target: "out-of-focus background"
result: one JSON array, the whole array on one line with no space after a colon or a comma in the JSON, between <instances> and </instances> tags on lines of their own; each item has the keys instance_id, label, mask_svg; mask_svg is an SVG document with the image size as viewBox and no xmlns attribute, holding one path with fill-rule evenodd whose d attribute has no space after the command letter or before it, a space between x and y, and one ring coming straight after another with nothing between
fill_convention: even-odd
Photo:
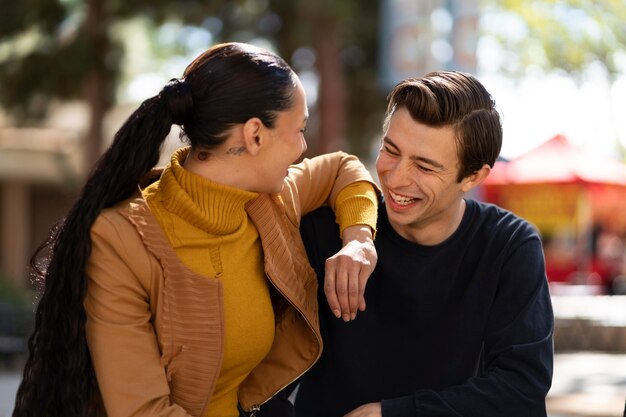
<instances>
[{"instance_id":1,"label":"out-of-focus background","mask_svg":"<svg viewBox=\"0 0 626 417\"><path fill-rule=\"evenodd\" d=\"M50 227L66 213L92 165L129 114L143 100L158 93L167 80L180 76L188 63L211 45L223 41L245 41L271 49L286 59L301 78L307 92L311 117L307 128L308 156L340 149L359 155L368 164L373 164L380 137L387 92L401 79L440 69L462 70L477 75L491 92L503 116L504 142L501 156L487 182L472 197L500 204L531 221L542 233L556 319L554 384L547 401L551 417L588 416L623 416L626 391L626 63L626 3L622 0L315 0L28 0L18 1L0 0L0 417L10 415L26 351L26 340L33 326L37 284L30 283L29 257L45 238ZM170 151L181 145L174 129L164 150L164 164Z\"/></svg>"}]
</instances>

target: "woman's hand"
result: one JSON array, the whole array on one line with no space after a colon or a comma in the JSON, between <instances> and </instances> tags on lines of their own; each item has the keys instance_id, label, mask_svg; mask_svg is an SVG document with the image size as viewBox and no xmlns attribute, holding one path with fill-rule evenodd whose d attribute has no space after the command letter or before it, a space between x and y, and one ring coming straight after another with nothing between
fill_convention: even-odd
<instances>
[{"instance_id":1,"label":"woman's hand","mask_svg":"<svg viewBox=\"0 0 626 417\"><path fill-rule=\"evenodd\" d=\"M366 309L364 294L366 284L377 263L377 253L374 245L371 227L364 225L353 225L343 230L343 248L337 253L326 260L325 269L324 291L333 314L338 318L341 317L346 322L355 318L358 310L362 311Z\"/></svg>"},{"instance_id":2,"label":"woman's hand","mask_svg":"<svg viewBox=\"0 0 626 417\"><path fill-rule=\"evenodd\" d=\"M381 403L370 403L361 406L347 414L343 417L382 417Z\"/></svg>"}]
</instances>

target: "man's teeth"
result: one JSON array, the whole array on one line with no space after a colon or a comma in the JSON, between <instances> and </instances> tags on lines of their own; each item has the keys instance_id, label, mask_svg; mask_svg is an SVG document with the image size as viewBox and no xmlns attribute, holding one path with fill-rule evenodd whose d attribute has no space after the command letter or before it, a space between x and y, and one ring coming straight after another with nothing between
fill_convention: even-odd
<instances>
[{"instance_id":1,"label":"man's teeth","mask_svg":"<svg viewBox=\"0 0 626 417\"><path fill-rule=\"evenodd\" d=\"M392 198L397 204L402 205L408 205L416 201L416 199L398 195L390 191L389 193Z\"/></svg>"}]
</instances>

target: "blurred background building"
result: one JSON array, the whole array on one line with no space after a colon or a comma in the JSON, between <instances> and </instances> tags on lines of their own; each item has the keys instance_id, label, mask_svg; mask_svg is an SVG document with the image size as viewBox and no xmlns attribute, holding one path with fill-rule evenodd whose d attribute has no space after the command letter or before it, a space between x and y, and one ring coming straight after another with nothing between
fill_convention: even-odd
<instances>
[{"instance_id":1,"label":"blurred background building","mask_svg":"<svg viewBox=\"0 0 626 417\"><path fill-rule=\"evenodd\" d=\"M108 144L123 121L141 101L157 93L170 78L181 76L187 63L213 44L224 41L245 41L274 50L287 60L299 75L307 92L310 118L307 130L308 156L339 149L355 153L370 165L378 147L388 91L400 80L440 69L462 70L477 75L493 95L502 114L504 131L503 155L486 184L473 196L505 206L535 224L544 239L549 278L555 295L571 296L566 299L555 299L555 308L561 316L556 341L558 349L598 349L626 353L626 308L617 295L609 302L604 297L626 292L626 177L624 165L626 142L626 5L623 1L533 0L214 0L136 0L128 3L114 0L33 0L0 3L0 315L0 352L24 346L9 337L28 335L28 321L7 319L13 310L2 306L21 305L32 314L29 257L70 207L89 169ZM578 296L595 296L594 318L575 313ZM163 155L182 145L174 128Z\"/></svg>"}]
</instances>

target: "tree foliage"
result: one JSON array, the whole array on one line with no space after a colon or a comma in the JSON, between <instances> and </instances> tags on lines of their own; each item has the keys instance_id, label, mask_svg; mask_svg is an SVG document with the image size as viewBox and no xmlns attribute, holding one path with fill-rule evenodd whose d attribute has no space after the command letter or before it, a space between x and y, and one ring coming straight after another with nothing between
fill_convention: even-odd
<instances>
[{"instance_id":1,"label":"tree foliage","mask_svg":"<svg viewBox=\"0 0 626 417\"><path fill-rule=\"evenodd\" d=\"M19 120L29 120L45 115L46 105L52 99L73 99L85 97L88 77L95 72L102 74L105 80L105 87L99 99L106 110L113 104L115 87L121 63L125 52L121 43L115 40L112 31L116 23L142 14L157 22L165 21L173 14L196 20L205 13L198 12L202 2L185 0L175 2L162 0L136 0L131 2L118 0L27 0L13 2L5 1L0 16L0 82L4 87L0 92L0 101L14 114L21 116ZM97 10L96 21L89 19ZM220 2L205 2L216 5Z\"/></svg>"},{"instance_id":2,"label":"tree foliage","mask_svg":"<svg viewBox=\"0 0 626 417\"><path fill-rule=\"evenodd\" d=\"M181 24L205 28L211 32L213 41L250 41L261 38L272 42L279 54L289 60L298 48L307 47L316 52L316 65L323 82L338 81L335 86L327 86L328 114L324 115L326 122L335 121L334 127L321 131L319 135L353 137L354 151L366 153L373 123L380 120L370 115L380 113L385 98L376 87L376 58L378 15L378 1L322 0L314 2L306 0L132 0L24 0L4 3L0 18L0 103L17 117L17 123L33 123L45 116L52 100L85 99L91 109L91 123L87 140L93 150L87 160L92 160L100 147L102 118L113 104L125 54L124 43L115 32L120 23L141 17L155 27L172 20ZM344 126L338 121L342 117L349 121Z\"/></svg>"},{"instance_id":3,"label":"tree foliage","mask_svg":"<svg viewBox=\"0 0 626 417\"><path fill-rule=\"evenodd\" d=\"M574 77L579 77L592 66L600 65L611 80L626 72L626 3L622 0L600 0L596 1L580 0L483 0L485 9L493 16L483 25L485 34L496 38L505 51L509 51L509 59L501 65L501 70L510 74L522 75L532 68L540 68L545 71L562 71Z\"/></svg>"},{"instance_id":4,"label":"tree foliage","mask_svg":"<svg viewBox=\"0 0 626 417\"><path fill-rule=\"evenodd\" d=\"M68 10L57 1L43 0L29 0L21 2L3 2L3 12L0 16L0 82L3 87L0 91L0 99L11 111L25 116L44 115L43 97L50 96L64 98L74 96L81 81L87 59L82 59L88 52L84 44L84 37L71 35L63 31L63 24L68 16ZM81 60L72 58L81 55Z\"/></svg>"}]
</instances>

